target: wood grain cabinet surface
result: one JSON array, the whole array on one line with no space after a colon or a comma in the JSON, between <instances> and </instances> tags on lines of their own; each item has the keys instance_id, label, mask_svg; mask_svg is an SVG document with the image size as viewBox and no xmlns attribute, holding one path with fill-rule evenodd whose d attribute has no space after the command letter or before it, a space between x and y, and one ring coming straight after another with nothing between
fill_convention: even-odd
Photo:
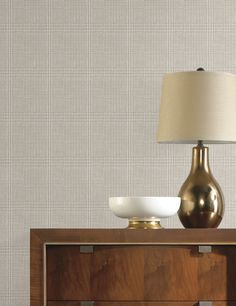
<instances>
[{"instance_id":1,"label":"wood grain cabinet surface","mask_svg":"<svg viewBox=\"0 0 236 306\"><path fill-rule=\"evenodd\" d=\"M210 306L236 306L236 230L221 230L217 229L195 230L118 230L111 229L103 230L90 229L57 230L31 230L31 306L83 306L85 301L93 301L93 306L184 306L209 305L199 303L205 301L211 302ZM207 249L201 246L209 246Z\"/></svg>"},{"instance_id":2,"label":"wood grain cabinet surface","mask_svg":"<svg viewBox=\"0 0 236 306\"><path fill-rule=\"evenodd\" d=\"M200 302L95 302L94 301L93 306L198 306ZM47 306L79 306L81 305L79 301L75 302L61 301L49 301ZM210 305L215 306L235 306L236 304L234 301L224 302L226 301L222 301L220 302L214 302Z\"/></svg>"}]
</instances>

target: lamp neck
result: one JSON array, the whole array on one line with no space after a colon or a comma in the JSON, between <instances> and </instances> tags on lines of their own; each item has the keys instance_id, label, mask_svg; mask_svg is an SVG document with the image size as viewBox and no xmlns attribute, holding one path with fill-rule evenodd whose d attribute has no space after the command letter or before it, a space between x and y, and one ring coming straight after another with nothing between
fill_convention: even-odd
<instances>
[{"instance_id":1,"label":"lamp neck","mask_svg":"<svg viewBox=\"0 0 236 306\"><path fill-rule=\"evenodd\" d=\"M210 172L209 162L208 147L203 146L203 144L199 142L197 146L192 148L192 161L191 172L202 171Z\"/></svg>"}]
</instances>

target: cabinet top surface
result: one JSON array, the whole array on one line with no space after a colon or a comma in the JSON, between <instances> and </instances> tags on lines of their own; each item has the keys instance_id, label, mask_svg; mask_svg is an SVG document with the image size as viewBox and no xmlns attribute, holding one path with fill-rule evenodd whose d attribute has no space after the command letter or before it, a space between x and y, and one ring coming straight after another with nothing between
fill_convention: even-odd
<instances>
[{"instance_id":1,"label":"cabinet top surface","mask_svg":"<svg viewBox=\"0 0 236 306\"><path fill-rule=\"evenodd\" d=\"M82 244L137 244L215 244L236 244L236 229L171 229L149 230L112 229L31 229L31 242L36 240L40 243L71 244L75 243Z\"/></svg>"}]
</instances>

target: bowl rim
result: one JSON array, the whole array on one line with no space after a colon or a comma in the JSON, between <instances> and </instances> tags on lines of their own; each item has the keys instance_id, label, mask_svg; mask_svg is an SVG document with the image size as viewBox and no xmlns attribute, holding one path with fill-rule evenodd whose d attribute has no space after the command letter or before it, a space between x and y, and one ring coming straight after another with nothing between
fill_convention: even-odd
<instances>
[{"instance_id":1,"label":"bowl rim","mask_svg":"<svg viewBox=\"0 0 236 306\"><path fill-rule=\"evenodd\" d=\"M175 196L176 197L172 196L168 197L169 196L118 196L116 197L109 197L109 200L116 199L181 199L181 197Z\"/></svg>"}]
</instances>

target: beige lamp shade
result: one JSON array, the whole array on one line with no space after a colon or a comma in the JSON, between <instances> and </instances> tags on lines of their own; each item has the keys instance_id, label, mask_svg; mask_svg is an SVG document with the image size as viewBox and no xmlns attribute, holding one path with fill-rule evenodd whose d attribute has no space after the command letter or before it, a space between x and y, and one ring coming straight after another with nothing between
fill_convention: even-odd
<instances>
[{"instance_id":1,"label":"beige lamp shade","mask_svg":"<svg viewBox=\"0 0 236 306\"><path fill-rule=\"evenodd\" d=\"M206 143L217 143L236 142L236 75L231 73L198 71L181 72L166 74L164 78L162 91L158 129L158 142L175 143L196 143L199 139Z\"/></svg>"}]
</instances>

